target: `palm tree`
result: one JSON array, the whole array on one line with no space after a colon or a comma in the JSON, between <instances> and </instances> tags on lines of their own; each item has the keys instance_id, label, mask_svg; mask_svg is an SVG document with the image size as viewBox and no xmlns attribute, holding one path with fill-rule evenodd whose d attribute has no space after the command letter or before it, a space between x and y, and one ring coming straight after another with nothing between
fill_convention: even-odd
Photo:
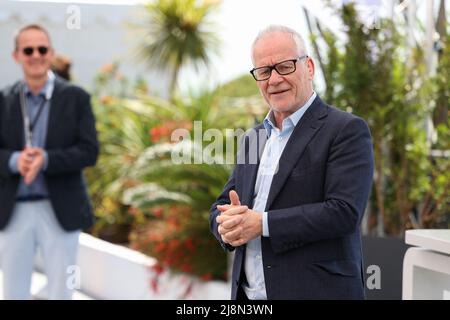
<instances>
[{"instance_id":1,"label":"palm tree","mask_svg":"<svg viewBox=\"0 0 450 320\"><path fill-rule=\"evenodd\" d=\"M146 11L148 18L143 26L145 34L140 50L140 56L145 59L150 66L159 68L170 71L170 82L169 93L172 98L176 87L179 74L182 67L188 64L192 64L197 70L200 65L208 66L210 62L210 53L218 50L219 40L214 31L214 26L208 19L211 14L218 5L219 1L175 0L156 0L156 1L146 5Z\"/></svg>"}]
</instances>

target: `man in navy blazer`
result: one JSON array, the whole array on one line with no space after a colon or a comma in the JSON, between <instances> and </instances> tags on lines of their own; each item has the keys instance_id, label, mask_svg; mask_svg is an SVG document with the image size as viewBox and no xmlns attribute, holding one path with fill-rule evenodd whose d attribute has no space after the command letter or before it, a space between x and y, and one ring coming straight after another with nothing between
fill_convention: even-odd
<instances>
[{"instance_id":1,"label":"man in navy blazer","mask_svg":"<svg viewBox=\"0 0 450 320\"><path fill-rule=\"evenodd\" d=\"M212 206L210 216L210 229L225 250L235 251L232 275L231 299L364 299L364 276L359 226L366 206L373 178L373 158L371 136L367 125L362 119L328 105L321 100L313 90L314 62L307 54L303 40L297 32L284 26L270 26L259 34L252 46L252 59L255 67L251 72L271 110L262 123L245 134L240 147L236 166L222 193Z\"/></svg>"},{"instance_id":2,"label":"man in navy blazer","mask_svg":"<svg viewBox=\"0 0 450 320\"><path fill-rule=\"evenodd\" d=\"M13 57L22 67L25 78L0 92L0 240L1 268L3 272L3 290L5 299L30 299L30 284L33 265L33 258L37 248L41 250L45 271L48 278L48 299L70 299L72 291L68 277L74 275L79 234L81 229L91 226L93 222L92 210L81 169L95 164L98 153L98 144L94 117L91 106L89 94L82 89L59 78L49 71L53 54L49 36L46 30L38 25L30 25L21 29L16 36Z\"/></svg>"}]
</instances>

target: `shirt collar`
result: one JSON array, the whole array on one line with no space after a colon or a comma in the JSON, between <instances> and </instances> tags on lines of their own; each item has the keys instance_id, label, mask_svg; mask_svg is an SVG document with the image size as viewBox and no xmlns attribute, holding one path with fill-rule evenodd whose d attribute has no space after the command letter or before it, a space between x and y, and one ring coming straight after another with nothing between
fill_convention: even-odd
<instances>
[{"instance_id":1,"label":"shirt collar","mask_svg":"<svg viewBox=\"0 0 450 320\"><path fill-rule=\"evenodd\" d=\"M314 90L313 93L306 103L295 112L285 119L283 121L283 131L292 127L295 127L300 120L311 105L317 96L316 92ZM273 111L271 110L266 116L263 122L268 137L270 137L272 129L275 129L276 127L274 124Z\"/></svg>"},{"instance_id":2,"label":"shirt collar","mask_svg":"<svg viewBox=\"0 0 450 320\"><path fill-rule=\"evenodd\" d=\"M37 96L47 97L47 99L50 99L53 91L55 79L55 76L53 72L49 70L47 80L44 86L40 91ZM25 81L24 84L24 92L26 96L30 96L33 94L32 93Z\"/></svg>"}]
</instances>

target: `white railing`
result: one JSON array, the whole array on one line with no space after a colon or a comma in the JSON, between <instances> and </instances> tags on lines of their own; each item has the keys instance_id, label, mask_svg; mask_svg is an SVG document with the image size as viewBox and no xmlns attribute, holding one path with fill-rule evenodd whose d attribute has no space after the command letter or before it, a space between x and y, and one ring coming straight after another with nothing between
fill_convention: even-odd
<instances>
[{"instance_id":1,"label":"white railing","mask_svg":"<svg viewBox=\"0 0 450 320\"><path fill-rule=\"evenodd\" d=\"M204 300L211 299L225 300L230 298L230 284L222 281L202 281L197 278L186 275L175 275L165 272L157 276L151 267L156 264L156 260L141 253L131 249L104 241L83 232L80 236L77 263L79 275L79 291L94 299L134 299L138 300L149 299L200 299ZM42 270L42 262L38 255L36 262L37 270ZM150 284L156 279L157 285L156 289Z\"/></svg>"}]
</instances>

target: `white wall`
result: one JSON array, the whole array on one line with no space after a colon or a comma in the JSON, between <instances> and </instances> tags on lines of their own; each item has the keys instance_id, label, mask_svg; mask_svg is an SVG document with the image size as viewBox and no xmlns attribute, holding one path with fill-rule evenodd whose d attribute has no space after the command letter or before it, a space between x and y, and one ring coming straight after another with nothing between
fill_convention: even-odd
<instances>
[{"instance_id":1,"label":"white wall","mask_svg":"<svg viewBox=\"0 0 450 320\"><path fill-rule=\"evenodd\" d=\"M216 299L229 299L231 291L230 284L220 281L203 282L196 278L185 275L175 275L165 272L158 277L158 291L153 290L150 284L156 275L151 268L156 262L156 260L133 250L106 242L83 233L80 237L80 245L77 264L81 271L81 291L94 298L101 299ZM190 285L191 287L190 293L184 296Z\"/></svg>"},{"instance_id":2,"label":"white wall","mask_svg":"<svg viewBox=\"0 0 450 320\"><path fill-rule=\"evenodd\" d=\"M138 20L143 7L136 5L76 4L80 9L81 17L79 30L67 28L67 21L71 15L66 12L71 3L36 2L0 0L0 88L12 83L21 77L21 70L12 59L11 54L13 50L13 33L20 27L30 23L38 23L47 28L51 36L53 45L56 51L67 56L72 59L72 73L75 81L87 89L91 88L94 77L102 66L115 60L122 61L121 69L126 77L132 80L139 76L145 78L151 90L165 97L167 96L168 80L166 73L151 71L136 58L136 42L140 40L128 25Z\"/></svg>"}]
</instances>

